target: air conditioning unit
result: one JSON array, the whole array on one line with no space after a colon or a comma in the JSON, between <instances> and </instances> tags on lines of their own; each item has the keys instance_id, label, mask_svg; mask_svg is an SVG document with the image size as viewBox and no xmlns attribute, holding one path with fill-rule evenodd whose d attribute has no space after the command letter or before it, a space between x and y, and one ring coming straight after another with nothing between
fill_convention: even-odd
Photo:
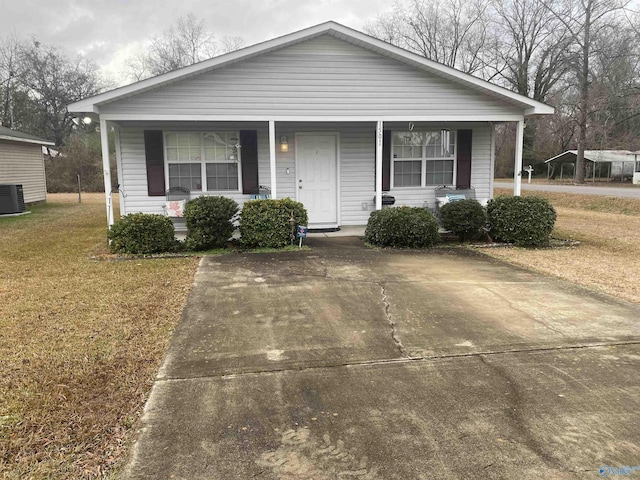
<instances>
[{"instance_id":1,"label":"air conditioning unit","mask_svg":"<svg viewBox=\"0 0 640 480\"><path fill-rule=\"evenodd\" d=\"M13 214L25 212L25 205L22 185L14 184L0 184L0 215L5 214Z\"/></svg>"}]
</instances>

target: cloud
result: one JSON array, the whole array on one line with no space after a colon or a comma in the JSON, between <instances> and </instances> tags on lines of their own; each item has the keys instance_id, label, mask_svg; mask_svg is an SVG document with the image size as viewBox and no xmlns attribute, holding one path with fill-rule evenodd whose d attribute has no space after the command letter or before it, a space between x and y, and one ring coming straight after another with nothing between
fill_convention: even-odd
<instances>
[{"instance_id":1,"label":"cloud","mask_svg":"<svg viewBox=\"0 0 640 480\"><path fill-rule=\"evenodd\" d=\"M128 58L141 51L151 36L160 34L176 22L177 18L191 12L204 20L208 28L218 38L225 36L240 36L244 38L247 46L333 19L352 28L361 29L364 24L389 7L389 0L261 0L179 0L104 0L97 2L73 0L0 0L0 32L15 33L22 38L34 36L41 42L59 46L70 55L81 54L90 58L101 66L104 75L117 77L117 84L124 81L123 72Z\"/></svg>"}]
</instances>

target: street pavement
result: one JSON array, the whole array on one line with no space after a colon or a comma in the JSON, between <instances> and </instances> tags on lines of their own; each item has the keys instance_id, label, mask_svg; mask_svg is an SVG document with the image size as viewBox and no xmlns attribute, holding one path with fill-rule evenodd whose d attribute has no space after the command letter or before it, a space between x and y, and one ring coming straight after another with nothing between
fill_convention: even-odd
<instances>
[{"instance_id":1,"label":"street pavement","mask_svg":"<svg viewBox=\"0 0 640 480\"><path fill-rule=\"evenodd\" d=\"M132 479L372 479L598 478L616 468L640 466L640 384L639 306L461 250L396 251L367 249L359 238L309 238L309 251L203 257L192 291L141 419L138 437L122 475Z\"/></svg>"}]
</instances>

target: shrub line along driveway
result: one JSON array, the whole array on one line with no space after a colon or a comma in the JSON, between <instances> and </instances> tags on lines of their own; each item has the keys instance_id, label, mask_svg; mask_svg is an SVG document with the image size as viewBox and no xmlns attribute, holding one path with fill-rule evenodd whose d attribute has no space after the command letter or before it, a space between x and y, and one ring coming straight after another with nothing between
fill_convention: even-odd
<instances>
[{"instance_id":1,"label":"shrub line along driveway","mask_svg":"<svg viewBox=\"0 0 640 480\"><path fill-rule=\"evenodd\" d=\"M640 435L635 424L640 401L637 373L640 363L640 307L461 250L423 252L366 250L358 238L309 238L312 251L203 258L194 286L145 409L140 434L123 475L128 478L243 479L352 479L513 478L597 478L600 466L640 465Z\"/></svg>"}]
</instances>

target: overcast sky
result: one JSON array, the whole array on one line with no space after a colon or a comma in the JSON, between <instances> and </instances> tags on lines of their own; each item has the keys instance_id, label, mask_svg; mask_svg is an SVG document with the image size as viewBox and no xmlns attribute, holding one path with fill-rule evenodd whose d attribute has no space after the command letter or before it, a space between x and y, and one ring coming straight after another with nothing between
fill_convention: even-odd
<instances>
[{"instance_id":1,"label":"overcast sky","mask_svg":"<svg viewBox=\"0 0 640 480\"><path fill-rule=\"evenodd\" d=\"M85 54L101 66L106 77L110 77L119 83L128 83L123 72L125 60L142 49L152 35L158 35L175 23L177 18L190 12L205 20L207 27L218 39L225 36L241 36L250 45L330 20L361 30L364 24L391 6L389 0L82 0L0 0L0 37L14 32L21 38L36 36L42 43L60 46L71 55L79 53Z\"/></svg>"}]
</instances>

